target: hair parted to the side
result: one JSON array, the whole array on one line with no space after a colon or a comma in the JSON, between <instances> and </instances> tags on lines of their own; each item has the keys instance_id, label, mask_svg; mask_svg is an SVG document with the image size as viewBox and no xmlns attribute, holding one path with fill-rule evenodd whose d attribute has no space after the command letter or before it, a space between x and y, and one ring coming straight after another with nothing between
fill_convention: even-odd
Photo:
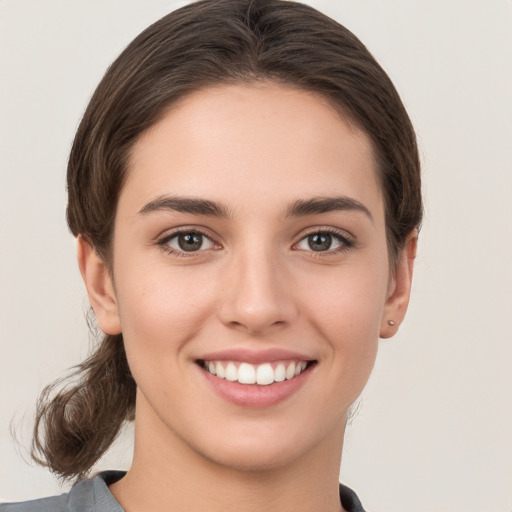
<instances>
[{"instance_id":1,"label":"hair parted to the side","mask_svg":"<svg viewBox=\"0 0 512 512\"><path fill-rule=\"evenodd\" d=\"M400 98L387 75L359 40L347 29L309 6L282 0L201 0L174 11L147 28L128 46L110 67L94 93L76 133L68 164L68 223L73 235L83 235L111 270L112 236L118 198L125 180L132 146L139 136L159 120L171 104L191 93L207 86L271 81L318 93L329 99L343 116L365 132L372 140L385 202L388 245L391 261L395 258L409 233L420 225L422 213L419 158L414 131ZM123 421L133 418L136 385L129 371L122 336L106 335L96 352L77 369L74 382L59 391L53 385L45 389L39 401L32 453L34 459L65 479L82 478L108 448L117 435Z\"/></svg>"}]
</instances>

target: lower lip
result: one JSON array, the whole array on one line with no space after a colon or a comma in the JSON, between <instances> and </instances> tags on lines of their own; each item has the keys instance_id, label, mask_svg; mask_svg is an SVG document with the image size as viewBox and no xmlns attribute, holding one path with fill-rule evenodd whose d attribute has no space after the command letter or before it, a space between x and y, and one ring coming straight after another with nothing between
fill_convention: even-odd
<instances>
[{"instance_id":1,"label":"lower lip","mask_svg":"<svg viewBox=\"0 0 512 512\"><path fill-rule=\"evenodd\" d=\"M222 379L215 376L198 366L198 368L204 377L216 393L226 400L236 405L246 407L259 408L268 407L280 403L295 394L304 384L310 375L314 365L308 367L297 376L291 379L280 382L275 382L269 385L243 384Z\"/></svg>"}]
</instances>

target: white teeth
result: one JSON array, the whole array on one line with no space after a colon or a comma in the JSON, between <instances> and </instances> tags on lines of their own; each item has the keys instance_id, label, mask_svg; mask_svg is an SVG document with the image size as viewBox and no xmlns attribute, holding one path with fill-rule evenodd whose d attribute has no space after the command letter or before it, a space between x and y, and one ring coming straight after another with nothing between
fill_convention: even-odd
<instances>
[{"instance_id":1,"label":"white teeth","mask_svg":"<svg viewBox=\"0 0 512 512\"><path fill-rule=\"evenodd\" d=\"M295 376L295 363L293 362L291 362L286 369L286 371L285 376L287 380L289 380Z\"/></svg>"},{"instance_id":2,"label":"white teeth","mask_svg":"<svg viewBox=\"0 0 512 512\"><path fill-rule=\"evenodd\" d=\"M238 372L236 366L231 361L227 366L226 368L225 375L226 380L231 381L236 381L238 378Z\"/></svg>"},{"instance_id":3,"label":"white teeth","mask_svg":"<svg viewBox=\"0 0 512 512\"><path fill-rule=\"evenodd\" d=\"M237 381L242 384L256 384L264 386L291 379L297 376L305 370L307 366L307 361L302 361L280 362L276 364L264 363L256 366L246 362L238 363L231 361L205 361L203 366L209 373L223 379L233 382Z\"/></svg>"},{"instance_id":4,"label":"white teeth","mask_svg":"<svg viewBox=\"0 0 512 512\"><path fill-rule=\"evenodd\" d=\"M275 371L275 375L274 377L276 382L280 382L285 380L286 376L286 371L285 367L283 363L279 363L276 367Z\"/></svg>"},{"instance_id":5,"label":"white teeth","mask_svg":"<svg viewBox=\"0 0 512 512\"><path fill-rule=\"evenodd\" d=\"M257 367L256 376L256 380L257 384L262 385L268 385L273 383L275 379L274 372L271 365L269 363L263 364Z\"/></svg>"},{"instance_id":6,"label":"white teeth","mask_svg":"<svg viewBox=\"0 0 512 512\"><path fill-rule=\"evenodd\" d=\"M248 363L241 363L238 372L238 381L243 384L254 384L256 381L256 372L255 367Z\"/></svg>"},{"instance_id":7,"label":"white teeth","mask_svg":"<svg viewBox=\"0 0 512 512\"><path fill-rule=\"evenodd\" d=\"M218 362L217 362L215 366L216 374L219 378L225 378L225 371L223 366L222 363Z\"/></svg>"}]
</instances>

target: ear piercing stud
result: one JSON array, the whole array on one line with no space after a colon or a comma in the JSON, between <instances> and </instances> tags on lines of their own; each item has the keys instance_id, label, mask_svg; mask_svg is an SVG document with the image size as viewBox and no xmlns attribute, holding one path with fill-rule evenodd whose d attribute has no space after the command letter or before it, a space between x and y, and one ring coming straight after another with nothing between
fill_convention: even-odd
<instances>
[{"instance_id":1,"label":"ear piercing stud","mask_svg":"<svg viewBox=\"0 0 512 512\"><path fill-rule=\"evenodd\" d=\"M396 322L392 320L388 320L388 322L387 323L391 326L395 326L396 324Z\"/></svg>"}]
</instances>

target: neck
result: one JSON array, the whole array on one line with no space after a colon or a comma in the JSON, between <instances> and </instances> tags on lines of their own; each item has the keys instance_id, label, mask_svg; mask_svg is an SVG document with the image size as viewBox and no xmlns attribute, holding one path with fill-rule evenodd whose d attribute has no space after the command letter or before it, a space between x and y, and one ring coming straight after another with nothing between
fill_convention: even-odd
<instances>
[{"instance_id":1,"label":"neck","mask_svg":"<svg viewBox=\"0 0 512 512\"><path fill-rule=\"evenodd\" d=\"M326 435L324 439L309 451L281 465L271 465L265 468L230 467L209 459L198 453L165 427L136 420L135 433L135 447L132 467L124 478L111 486L110 490L126 512L140 512L148 510L155 512L173 511L246 512L266 511L301 512L320 510L327 512L342 512L338 490L338 479L344 431L339 429Z\"/></svg>"}]
</instances>

